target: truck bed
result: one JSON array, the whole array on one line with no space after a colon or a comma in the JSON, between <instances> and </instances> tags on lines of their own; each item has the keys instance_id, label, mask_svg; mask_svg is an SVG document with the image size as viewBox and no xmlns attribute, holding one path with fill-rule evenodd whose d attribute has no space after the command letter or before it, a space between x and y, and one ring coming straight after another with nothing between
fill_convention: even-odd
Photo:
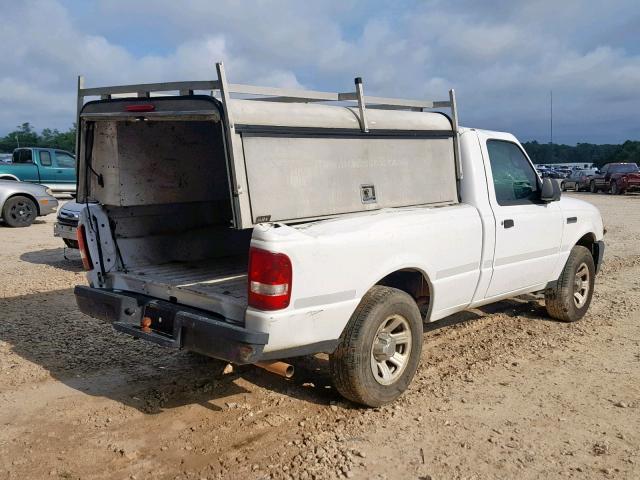
<instances>
[{"instance_id":1,"label":"truck bed","mask_svg":"<svg viewBox=\"0 0 640 480\"><path fill-rule=\"evenodd\" d=\"M234 320L242 321L247 304L247 257L242 255L198 262L175 262L163 264L137 266L126 272L119 272L114 275L118 277L118 284L124 283L126 289L163 298L175 297L177 302L213 311Z\"/></svg>"}]
</instances>

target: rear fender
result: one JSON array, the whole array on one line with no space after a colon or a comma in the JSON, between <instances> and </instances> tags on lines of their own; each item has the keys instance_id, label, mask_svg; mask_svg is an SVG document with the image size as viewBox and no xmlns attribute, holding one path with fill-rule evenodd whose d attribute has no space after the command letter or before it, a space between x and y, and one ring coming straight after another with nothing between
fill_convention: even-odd
<instances>
[{"instance_id":1,"label":"rear fender","mask_svg":"<svg viewBox=\"0 0 640 480\"><path fill-rule=\"evenodd\" d=\"M19 178L14 175L8 174L0 174L0 180L5 180L20 181Z\"/></svg>"}]
</instances>

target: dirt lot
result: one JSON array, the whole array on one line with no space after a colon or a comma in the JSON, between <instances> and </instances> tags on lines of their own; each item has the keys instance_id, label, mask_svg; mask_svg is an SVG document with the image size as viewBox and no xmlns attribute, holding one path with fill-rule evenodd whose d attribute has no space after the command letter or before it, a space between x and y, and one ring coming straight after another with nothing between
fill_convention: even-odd
<instances>
[{"instance_id":1,"label":"dirt lot","mask_svg":"<svg viewBox=\"0 0 640 480\"><path fill-rule=\"evenodd\" d=\"M287 381L251 366L213 379L207 360L135 341L77 312L71 288L84 281L77 253L65 259L61 241L52 237L53 215L27 229L0 229L0 479L85 478L362 478L386 479L585 478L640 479L640 196L579 195L600 207L608 229L606 263L598 281L590 314L574 325L549 320L539 299L517 299L451 317L426 328L421 366L410 390L395 405L373 410L361 409L342 401L330 384L324 359L298 359L295 379Z\"/></svg>"}]
</instances>

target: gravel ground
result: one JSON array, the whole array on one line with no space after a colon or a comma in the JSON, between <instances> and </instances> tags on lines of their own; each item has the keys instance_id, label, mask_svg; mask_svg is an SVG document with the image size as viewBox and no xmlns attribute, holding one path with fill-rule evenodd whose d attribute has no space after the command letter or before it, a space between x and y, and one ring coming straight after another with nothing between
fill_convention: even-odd
<instances>
[{"instance_id":1,"label":"gravel ground","mask_svg":"<svg viewBox=\"0 0 640 480\"><path fill-rule=\"evenodd\" d=\"M426 328L421 366L409 391L391 406L367 411L341 400L328 379L326 358L297 358L295 377L290 382L253 367L242 367L214 379L209 360L135 341L76 311L72 287L85 282L77 252L63 250L61 240L52 238L53 215L26 229L0 229L0 478L248 479L280 478L467 479L517 478L640 479L640 241L640 196L580 195L600 207L608 230L606 263L598 279L590 313L576 325L550 321L538 297L519 298L449 317Z\"/></svg>"}]
</instances>

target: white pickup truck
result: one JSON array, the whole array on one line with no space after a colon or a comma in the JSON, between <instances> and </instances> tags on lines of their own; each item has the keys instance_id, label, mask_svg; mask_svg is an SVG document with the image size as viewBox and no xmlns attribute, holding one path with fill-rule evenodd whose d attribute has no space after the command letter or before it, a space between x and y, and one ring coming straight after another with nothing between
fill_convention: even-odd
<instances>
[{"instance_id":1,"label":"white pickup truck","mask_svg":"<svg viewBox=\"0 0 640 480\"><path fill-rule=\"evenodd\" d=\"M602 219L596 207L573 198L561 198L557 184L539 178L521 145L512 134L458 127L455 97L437 102L399 100L365 96L359 78L354 93L291 91L227 83L221 63L215 81L86 88L79 79L78 122L79 202L88 202L80 217L78 239L90 286L75 287L77 302L83 313L111 322L118 331L168 347L183 348L229 362L248 364L328 352L335 386L344 397L364 405L377 406L393 401L407 388L418 367L422 346L423 322L432 322L460 311L530 292L544 291L548 314L562 321L576 321L587 312L604 251ZM156 96L167 91L179 91L179 95ZM133 91L129 99L111 97ZM435 111L431 109L451 109L450 116ZM84 103L92 95L101 99Z\"/></svg>"}]
</instances>

